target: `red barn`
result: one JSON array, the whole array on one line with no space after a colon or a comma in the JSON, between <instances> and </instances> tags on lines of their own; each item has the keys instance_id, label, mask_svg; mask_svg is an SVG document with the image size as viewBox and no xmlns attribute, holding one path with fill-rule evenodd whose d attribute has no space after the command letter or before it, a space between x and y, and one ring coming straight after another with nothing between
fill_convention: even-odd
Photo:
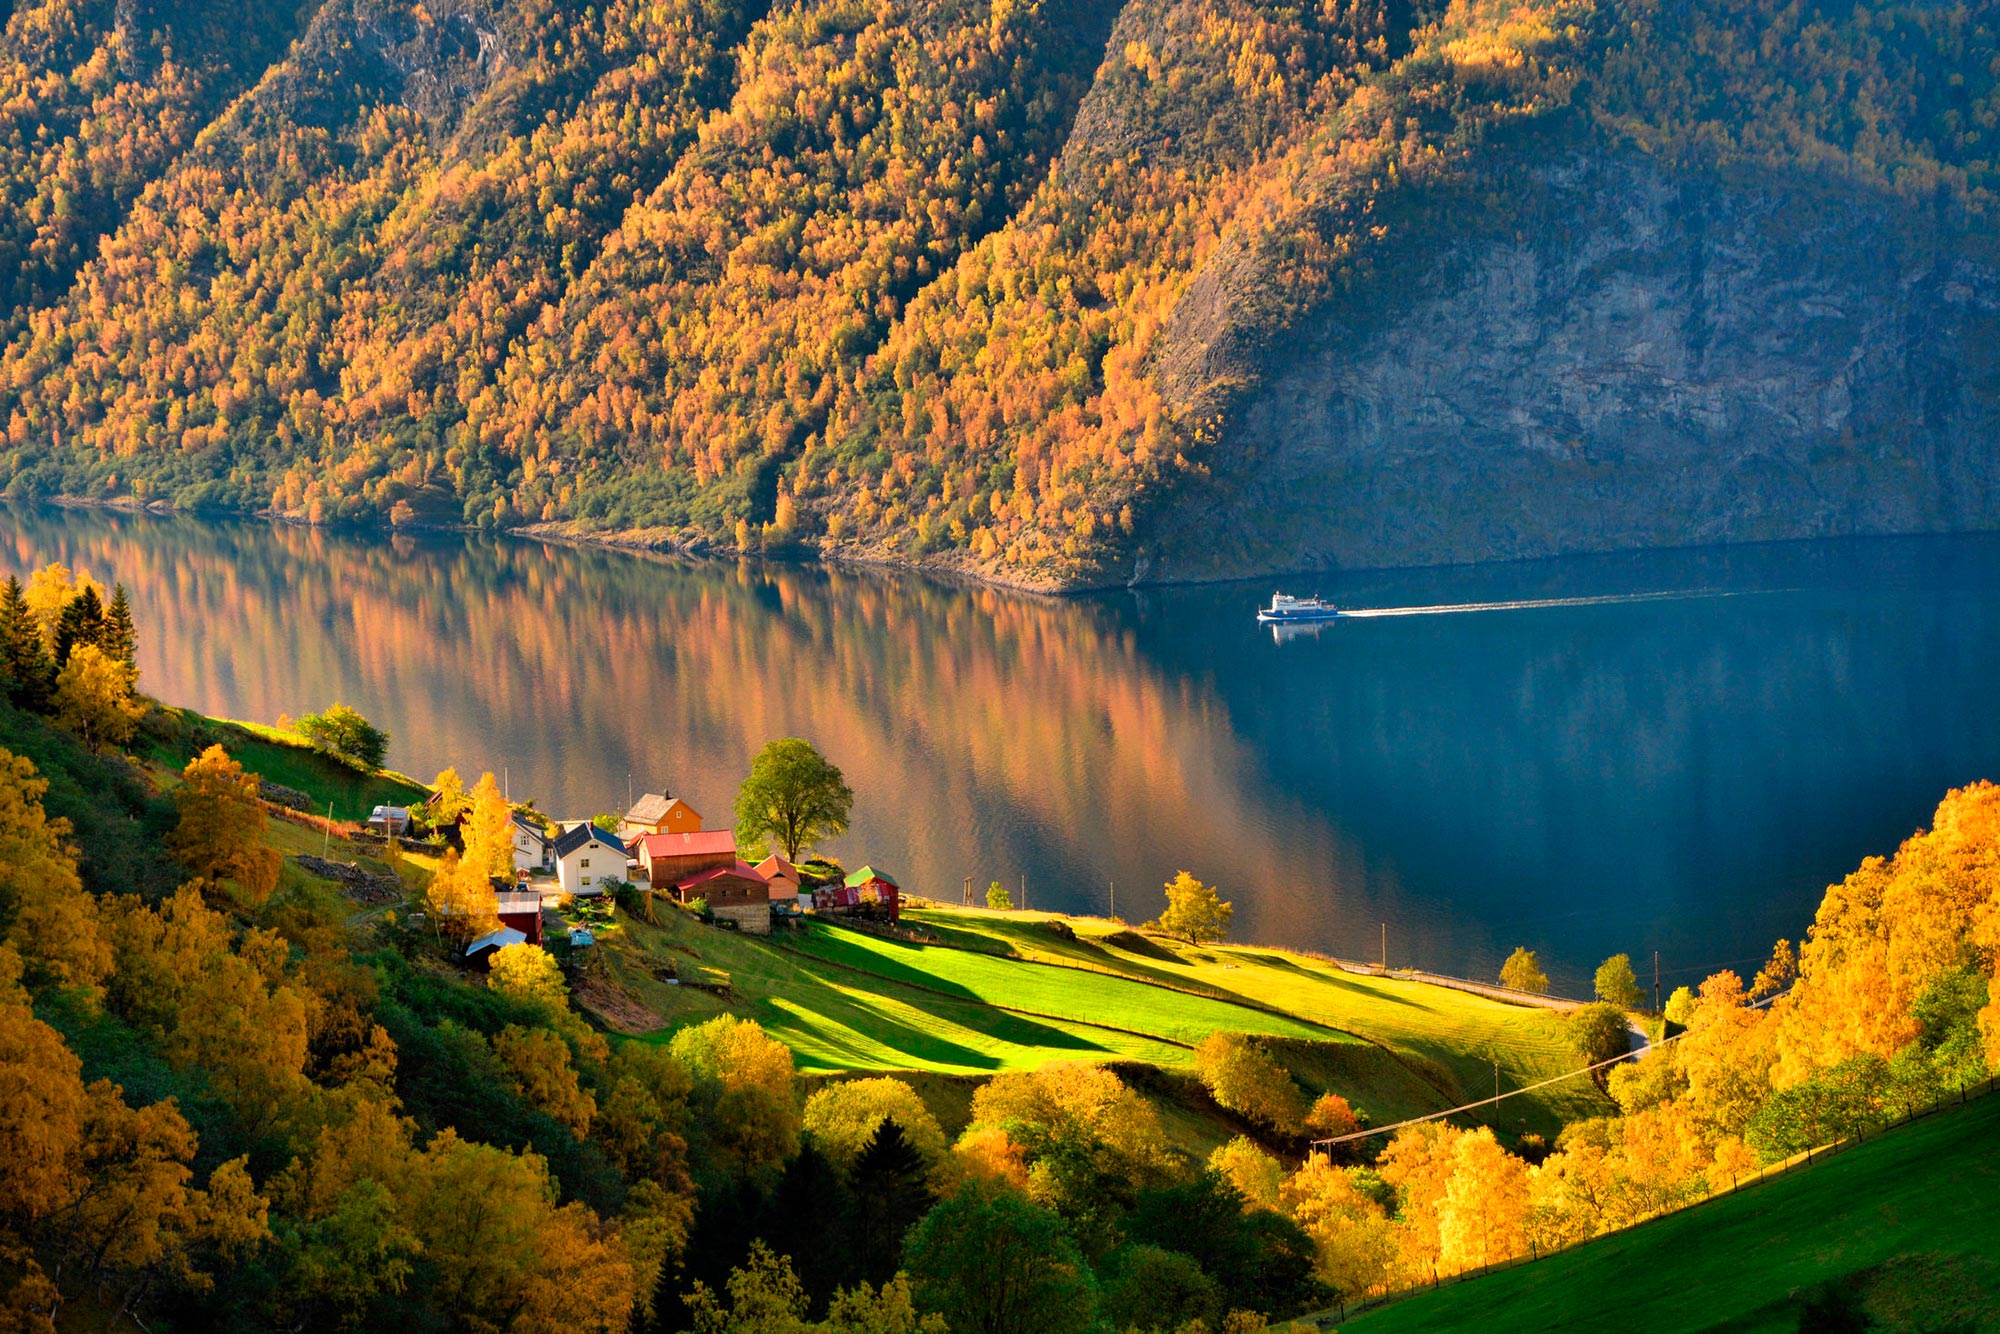
<instances>
[{"instance_id":1,"label":"red barn","mask_svg":"<svg viewBox=\"0 0 2000 1334\"><path fill-rule=\"evenodd\" d=\"M732 867L739 859L732 829L706 832L660 833L645 835L639 840L638 857L640 868L655 890L664 890L691 876L711 870Z\"/></svg>"},{"instance_id":2,"label":"red barn","mask_svg":"<svg viewBox=\"0 0 2000 1334\"><path fill-rule=\"evenodd\" d=\"M511 890L496 893L498 915L502 926L520 931L526 938L526 943L540 945L543 941L543 931L540 896L538 892Z\"/></svg>"}]
</instances>

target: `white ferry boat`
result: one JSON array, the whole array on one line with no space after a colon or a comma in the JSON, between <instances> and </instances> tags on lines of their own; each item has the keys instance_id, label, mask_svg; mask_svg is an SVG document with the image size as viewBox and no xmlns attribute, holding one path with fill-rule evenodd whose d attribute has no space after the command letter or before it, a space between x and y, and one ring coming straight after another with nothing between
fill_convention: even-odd
<instances>
[{"instance_id":1,"label":"white ferry boat","mask_svg":"<svg viewBox=\"0 0 2000 1334\"><path fill-rule=\"evenodd\" d=\"M1342 615L1337 607L1315 596L1300 598L1279 592L1274 594L1270 607L1258 609L1257 618L1260 623L1296 623L1332 620Z\"/></svg>"}]
</instances>

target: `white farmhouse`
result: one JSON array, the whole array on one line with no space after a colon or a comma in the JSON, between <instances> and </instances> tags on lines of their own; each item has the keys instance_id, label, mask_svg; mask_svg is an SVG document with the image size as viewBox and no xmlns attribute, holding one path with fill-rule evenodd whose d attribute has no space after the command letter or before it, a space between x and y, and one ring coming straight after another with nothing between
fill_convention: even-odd
<instances>
[{"instance_id":1,"label":"white farmhouse","mask_svg":"<svg viewBox=\"0 0 2000 1334\"><path fill-rule=\"evenodd\" d=\"M516 871L545 872L553 868L552 840L541 825L517 812L512 815L511 831L513 855L513 865Z\"/></svg>"},{"instance_id":2,"label":"white farmhouse","mask_svg":"<svg viewBox=\"0 0 2000 1334\"><path fill-rule=\"evenodd\" d=\"M628 855L624 843L614 835L587 821L567 827L554 841L552 846L559 886L564 893L577 896L601 895L606 892L605 884L625 879Z\"/></svg>"}]
</instances>

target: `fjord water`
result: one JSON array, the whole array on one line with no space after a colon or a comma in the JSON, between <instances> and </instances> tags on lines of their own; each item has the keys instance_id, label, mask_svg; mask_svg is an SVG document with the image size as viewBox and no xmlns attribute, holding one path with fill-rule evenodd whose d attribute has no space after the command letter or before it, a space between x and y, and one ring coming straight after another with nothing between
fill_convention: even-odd
<instances>
[{"instance_id":1,"label":"fjord water","mask_svg":"<svg viewBox=\"0 0 2000 1334\"><path fill-rule=\"evenodd\" d=\"M1162 882L1185 866L1235 901L1238 937L1372 959L1386 922L1390 962L1489 977L1517 943L1538 949L1560 988L1579 993L1605 954L1661 955L1669 986L1724 962L1754 966L1776 936L1802 936L1825 884L1920 826L1947 787L2000 773L2000 722L1992 705L2000 645L2000 537L1785 544L1271 582L1383 614L1280 637L1251 618L1269 584L1156 589L1054 601L912 577L811 566L693 562L473 536L388 537L83 511L0 509L0 540L14 572L56 559L128 585L140 614L142 688L213 714L264 721L345 699L391 731L393 765L420 775L491 768L550 814L583 815L621 808L628 790L672 789L721 825L751 755L767 737L806 735L843 767L857 795L853 830L831 850L890 870L911 890L952 900L997 878L1036 907L1105 912L1142 920L1160 910Z\"/></svg>"}]
</instances>

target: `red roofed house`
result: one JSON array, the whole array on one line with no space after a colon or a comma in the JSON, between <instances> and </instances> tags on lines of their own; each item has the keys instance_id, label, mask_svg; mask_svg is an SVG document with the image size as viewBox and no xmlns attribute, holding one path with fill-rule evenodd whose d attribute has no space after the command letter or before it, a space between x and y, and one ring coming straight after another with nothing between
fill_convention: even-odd
<instances>
[{"instance_id":1,"label":"red roofed house","mask_svg":"<svg viewBox=\"0 0 2000 1334\"><path fill-rule=\"evenodd\" d=\"M640 838L638 848L639 867L656 890L663 890L690 876L709 870L731 866L739 859L732 829L719 831L649 834Z\"/></svg>"},{"instance_id":2,"label":"red roofed house","mask_svg":"<svg viewBox=\"0 0 2000 1334\"><path fill-rule=\"evenodd\" d=\"M813 896L813 908L818 912L885 918L893 924L900 919L900 888L892 877L869 866L865 866L848 875L840 884L815 889Z\"/></svg>"},{"instance_id":3,"label":"red roofed house","mask_svg":"<svg viewBox=\"0 0 2000 1334\"><path fill-rule=\"evenodd\" d=\"M796 868L780 854L774 852L756 865L755 869L769 884L769 898L774 907L796 907L798 898L800 879Z\"/></svg>"},{"instance_id":4,"label":"red roofed house","mask_svg":"<svg viewBox=\"0 0 2000 1334\"><path fill-rule=\"evenodd\" d=\"M768 882L755 868L738 859L726 866L712 868L676 882L673 888L682 903L689 903L698 898L706 900L713 915L733 920L741 930L755 934L768 934L771 928Z\"/></svg>"}]
</instances>

